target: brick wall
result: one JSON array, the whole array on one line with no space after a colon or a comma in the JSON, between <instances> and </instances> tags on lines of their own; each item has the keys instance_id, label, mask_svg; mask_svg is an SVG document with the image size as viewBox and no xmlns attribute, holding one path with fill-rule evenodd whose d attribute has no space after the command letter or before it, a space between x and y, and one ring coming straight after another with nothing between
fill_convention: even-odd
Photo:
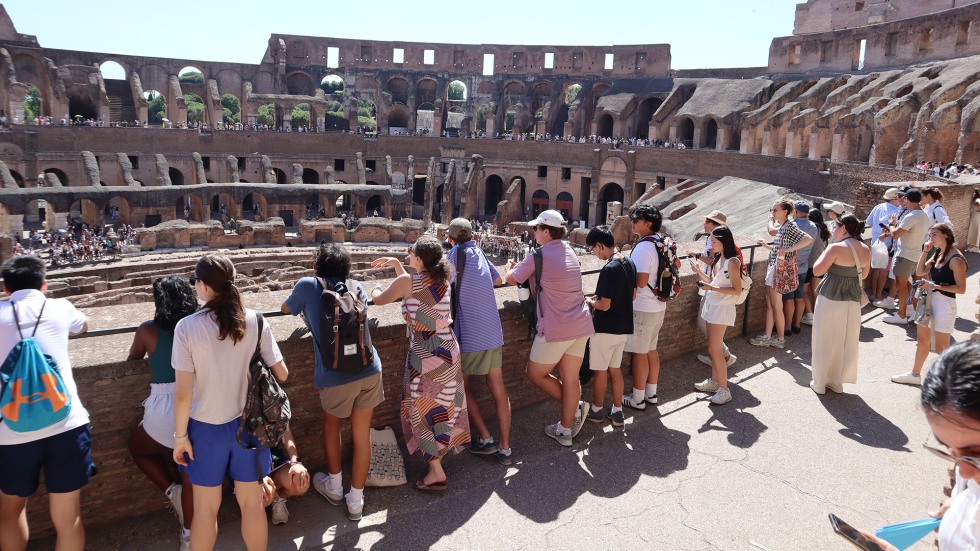
<instances>
[{"instance_id":1,"label":"brick wall","mask_svg":"<svg viewBox=\"0 0 980 551\"><path fill-rule=\"evenodd\" d=\"M115 522L159 509L164 502L160 493L134 465L127 449L128 434L142 417L141 401L148 395L149 371L143 361L115 361L75 368L74 373L82 400L91 415L93 431L93 458L100 471L82 491L82 509L88 526ZM311 469L323 469L324 461L321 439L321 414L317 395L312 387L313 371L312 342L308 335L291 338L281 331L279 345L291 375L284 386L291 399L293 415L292 425L304 463ZM503 360L505 382L515 411L544 399L544 394L530 383L524 373L530 346L525 323L513 299L517 293L511 286L497 291L499 304L509 299L500 311L506 345ZM373 426L391 425L400 433L398 406L401 390L406 349L404 322L381 323L371 334L381 358L386 402L376 410ZM684 292L669 304L659 346L663 359L669 359L703 347L705 342L696 325L699 298L694 290L693 279L685 263ZM755 258L753 273L754 286L746 305L740 306L736 326L729 331L729 339L740 334L746 309L750 316L750 331L757 330L764 322L765 299L764 295L765 255ZM29 501L28 513L32 537L51 535L46 498ZM400 320L397 304L377 308L374 315L383 320ZM120 341L85 342L85 347L98 349ZM588 275L584 281L586 291L593 291L597 275ZM489 398L485 395L481 401L485 414L492 415ZM345 454L349 454L349 435L345 426ZM752 236L745 236L739 243L753 242Z\"/></svg>"}]
</instances>

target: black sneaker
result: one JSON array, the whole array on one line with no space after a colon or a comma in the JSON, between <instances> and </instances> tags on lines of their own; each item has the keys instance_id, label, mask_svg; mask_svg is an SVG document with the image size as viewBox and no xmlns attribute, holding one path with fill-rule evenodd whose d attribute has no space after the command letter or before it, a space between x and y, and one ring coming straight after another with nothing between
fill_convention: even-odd
<instances>
[{"instance_id":1,"label":"black sneaker","mask_svg":"<svg viewBox=\"0 0 980 551\"><path fill-rule=\"evenodd\" d=\"M513 458L511 449L502 450L498 448L494 454L498 460L501 465L506 466L510 466L513 462Z\"/></svg>"},{"instance_id":2,"label":"black sneaker","mask_svg":"<svg viewBox=\"0 0 980 551\"><path fill-rule=\"evenodd\" d=\"M592 410L590 405L589 411L586 417L587 420L594 423L601 423L605 420L606 416L606 412L604 408L597 411Z\"/></svg>"},{"instance_id":3,"label":"black sneaker","mask_svg":"<svg viewBox=\"0 0 980 551\"><path fill-rule=\"evenodd\" d=\"M623 410L608 413L611 420L612 426L617 427L622 427L625 423Z\"/></svg>"},{"instance_id":4,"label":"black sneaker","mask_svg":"<svg viewBox=\"0 0 980 551\"><path fill-rule=\"evenodd\" d=\"M800 334L801 332L801 326L791 326L791 330L792 334Z\"/></svg>"},{"instance_id":5,"label":"black sneaker","mask_svg":"<svg viewBox=\"0 0 980 551\"><path fill-rule=\"evenodd\" d=\"M498 447L492 437L485 441L479 438L473 441L469 447L469 451L474 454L481 455L487 455L492 454L498 451Z\"/></svg>"}]
</instances>

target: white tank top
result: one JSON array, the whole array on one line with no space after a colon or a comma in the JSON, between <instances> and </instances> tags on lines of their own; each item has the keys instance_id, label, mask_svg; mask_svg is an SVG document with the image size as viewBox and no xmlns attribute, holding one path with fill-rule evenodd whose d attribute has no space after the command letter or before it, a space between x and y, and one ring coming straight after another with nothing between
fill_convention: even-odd
<instances>
[{"instance_id":1,"label":"white tank top","mask_svg":"<svg viewBox=\"0 0 980 551\"><path fill-rule=\"evenodd\" d=\"M720 259L715 267L722 267L714 275L711 282L712 286L720 288L733 288L730 278L728 271L728 264L731 259ZM705 300L706 304L725 305L735 305L738 299L738 295L726 294L714 291L708 291Z\"/></svg>"},{"instance_id":2,"label":"white tank top","mask_svg":"<svg viewBox=\"0 0 980 551\"><path fill-rule=\"evenodd\" d=\"M953 491L951 506L944 515L939 530L939 550L944 551L961 551L974 550L980 548L980 485L975 481L962 479L957 468L956 486Z\"/></svg>"}]
</instances>

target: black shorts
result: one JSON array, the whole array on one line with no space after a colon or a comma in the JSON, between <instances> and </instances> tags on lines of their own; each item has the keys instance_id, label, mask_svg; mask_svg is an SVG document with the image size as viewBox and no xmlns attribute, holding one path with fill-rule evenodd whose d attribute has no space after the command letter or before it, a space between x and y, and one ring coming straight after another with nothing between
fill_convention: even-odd
<instances>
[{"instance_id":1,"label":"black shorts","mask_svg":"<svg viewBox=\"0 0 980 551\"><path fill-rule=\"evenodd\" d=\"M0 490L5 494L28 498L38 490L40 474L43 468L47 493L68 493L81 489L97 471L91 459L91 440L88 424L68 431L39 440L21 444L0 445Z\"/></svg>"}]
</instances>

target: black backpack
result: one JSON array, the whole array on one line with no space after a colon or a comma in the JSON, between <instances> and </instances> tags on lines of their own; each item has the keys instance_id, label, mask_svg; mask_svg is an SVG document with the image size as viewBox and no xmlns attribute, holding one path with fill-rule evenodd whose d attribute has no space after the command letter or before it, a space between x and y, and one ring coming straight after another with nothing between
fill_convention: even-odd
<instances>
[{"instance_id":1,"label":"black backpack","mask_svg":"<svg viewBox=\"0 0 980 551\"><path fill-rule=\"evenodd\" d=\"M534 266L534 274L535 288L533 292L530 292L530 278L523 283L519 284L518 287L529 290L527 299L520 299L522 315L528 322L528 338L530 339L536 331L537 320L543 317L543 311L540 303L541 283L541 278L543 271L543 259L540 247L535 247L531 252L533 256Z\"/></svg>"},{"instance_id":2,"label":"black backpack","mask_svg":"<svg viewBox=\"0 0 980 551\"><path fill-rule=\"evenodd\" d=\"M264 317L256 312L258 335L257 344L249 367L250 381L245 404L236 437L242 447L248 449L256 449L255 445L246 445L243 440L243 431L252 436L259 445L268 448L279 445L280 440L287 429L292 414L288 397L262 358L260 352L260 347L264 325ZM257 465L258 479L260 484L264 476L258 463L257 454Z\"/></svg>"},{"instance_id":3,"label":"black backpack","mask_svg":"<svg viewBox=\"0 0 980 551\"><path fill-rule=\"evenodd\" d=\"M319 348L323 367L329 371L345 373L356 373L374 364L374 350L370 336L366 303L362 301L356 285L352 280L338 282L332 290L324 278L316 278L322 290L320 299L321 313L319 328Z\"/></svg>"}]
</instances>

